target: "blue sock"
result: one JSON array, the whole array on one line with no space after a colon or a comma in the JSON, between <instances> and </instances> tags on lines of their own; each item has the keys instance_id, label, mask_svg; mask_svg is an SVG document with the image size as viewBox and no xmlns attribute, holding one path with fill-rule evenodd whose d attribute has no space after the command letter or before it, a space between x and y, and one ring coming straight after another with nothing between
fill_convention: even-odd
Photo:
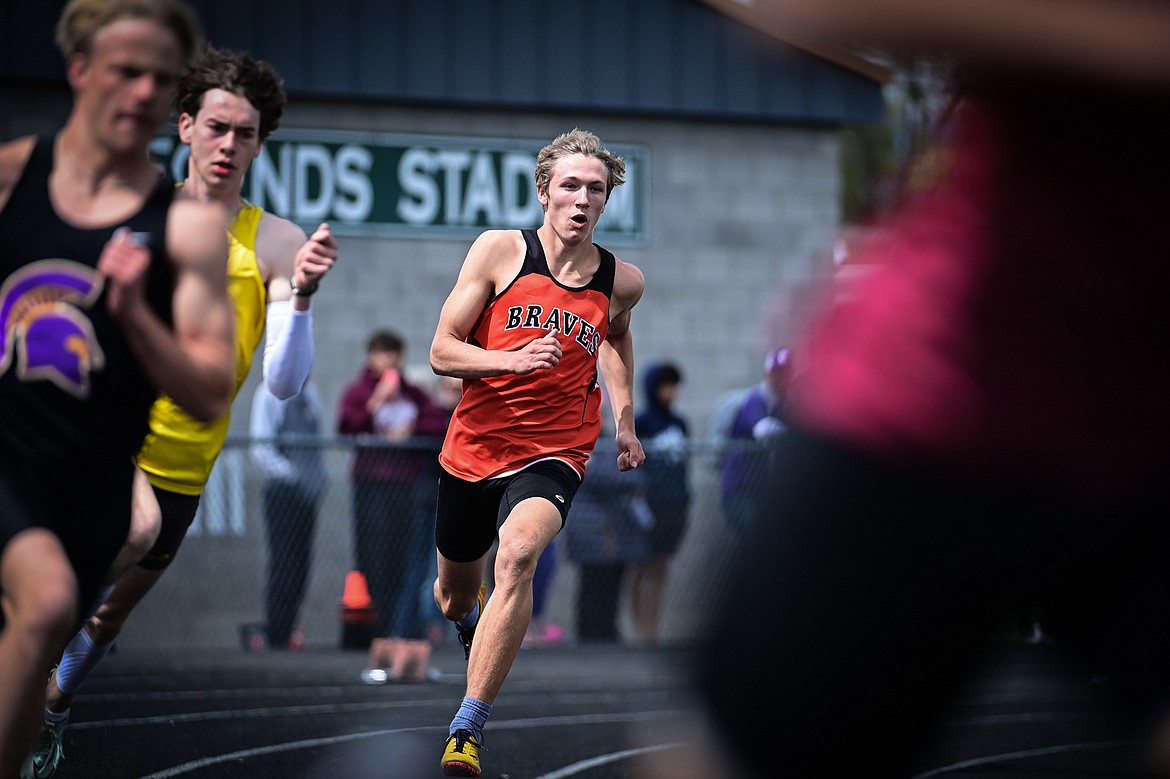
<instances>
[{"instance_id":1,"label":"blue sock","mask_svg":"<svg viewBox=\"0 0 1170 779\"><path fill-rule=\"evenodd\" d=\"M84 627L78 631L65 650L56 671L56 683L61 692L70 695L75 694L80 687L109 652L113 645L112 641L103 645L95 645Z\"/></svg>"},{"instance_id":2,"label":"blue sock","mask_svg":"<svg viewBox=\"0 0 1170 779\"><path fill-rule=\"evenodd\" d=\"M464 697L462 703L449 728L449 735L460 729L471 731L479 744L483 744L482 732L492 708L492 704L470 697Z\"/></svg>"}]
</instances>

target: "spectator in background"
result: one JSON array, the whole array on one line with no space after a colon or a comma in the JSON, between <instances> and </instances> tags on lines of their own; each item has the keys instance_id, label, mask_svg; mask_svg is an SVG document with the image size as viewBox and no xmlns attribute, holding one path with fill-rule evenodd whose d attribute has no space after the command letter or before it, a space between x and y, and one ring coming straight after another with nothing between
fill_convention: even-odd
<instances>
[{"instance_id":1,"label":"spectator in background","mask_svg":"<svg viewBox=\"0 0 1170 779\"><path fill-rule=\"evenodd\" d=\"M645 467L626 472L619 471L612 437L603 432L586 465L586 476L574 499L566 524L566 553L569 560L577 564L579 572L575 606L575 632L577 642L617 642L620 638L619 619L622 584L628 563L646 559L648 535L645 528Z\"/></svg>"},{"instance_id":2,"label":"spectator in background","mask_svg":"<svg viewBox=\"0 0 1170 779\"><path fill-rule=\"evenodd\" d=\"M788 348L776 348L768 353L764 362L764 379L746 393L728 431L721 477L721 502L726 522L736 533L743 533L750 524L757 506L757 498L762 485L769 452L762 444L783 431L786 425L786 405L794 374L792 355Z\"/></svg>"},{"instance_id":3,"label":"spectator in background","mask_svg":"<svg viewBox=\"0 0 1170 779\"><path fill-rule=\"evenodd\" d=\"M559 624L547 622L544 617L549 594L559 566L559 553L555 539L544 551L538 561L533 581L533 606L531 619L521 646L528 648L558 645L564 638L563 629Z\"/></svg>"},{"instance_id":4,"label":"spectator in background","mask_svg":"<svg viewBox=\"0 0 1170 779\"><path fill-rule=\"evenodd\" d=\"M304 598L311 565L313 537L320 503L327 484L326 471L317 439L321 431L322 408L317 387L309 380L300 392L286 399L277 398L263 383L254 392L250 419L251 459L263 476L262 494L268 555L265 591L265 621L262 633L254 635L248 649L302 649L305 641L303 631L293 629Z\"/></svg>"},{"instance_id":5,"label":"spectator in background","mask_svg":"<svg viewBox=\"0 0 1170 779\"><path fill-rule=\"evenodd\" d=\"M366 359L359 376L342 393L337 430L342 435L359 437L351 468L355 555L358 570L364 575L377 615L373 631L376 640L396 640L392 654L397 652L400 640L418 642L424 638L416 619L407 620L412 624L397 624L403 593L414 592L419 583L409 581L411 551L417 547L424 502L431 493L434 454L412 438L443 436L447 416L426 393L402 376L404 345L400 336L388 330L377 330L368 338ZM362 674L365 681L378 684L392 679L381 662L372 662ZM371 659L383 656L378 647L371 646Z\"/></svg>"},{"instance_id":6,"label":"spectator in background","mask_svg":"<svg viewBox=\"0 0 1170 779\"><path fill-rule=\"evenodd\" d=\"M430 408L422 410L427 417L416 422L418 429L424 431L441 431L434 435L420 433L417 437L423 456L424 473L420 478L420 488L424 494L418 516L413 548L408 555L410 568L398 608L399 625L414 625L408 632L412 634L423 633L432 647L442 644L452 631L451 625L438 609L433 597L433 583L438 571L434 548L434 507L436 498L439 466L437 457L450 417L462 394L462 381L452 377L434 375L428 368L426 372L433 381L429 393L434 403ZM416 375L421 385L423 379Z\"/></svg>"},{"instance_id":7,"label":"spectator in background","mask_svg":"<svg viewBox=\"0 0 1170 779\"><path fill-rule=\"evenodd\" d=\"M683 375L676 364L662 363L650 367L643 376L646 404L635 420L636 432L648 454L645 470L645 499L650 511L642 515L648 521L645 558L632 562L627 568L626 583L635 641L640 644L653 645L659 642L662 610L671 560L679 547L686 529L690 502L688 470L688 422L673 410Z\"/></svg>"}]
</instances>

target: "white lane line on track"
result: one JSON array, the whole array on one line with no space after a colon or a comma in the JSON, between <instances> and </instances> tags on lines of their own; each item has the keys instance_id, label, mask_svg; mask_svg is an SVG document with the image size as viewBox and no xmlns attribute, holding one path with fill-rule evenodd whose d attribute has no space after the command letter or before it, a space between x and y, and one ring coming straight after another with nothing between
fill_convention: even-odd
<instances>
[{"instance_id":1,"label":"white lane line on track","mask_svg":"<svg viewBox=\"0 0 1170 779\"><path fill-rule=\"evenodd\" d=\"M169 725L177 723L251 719L312 714L338 714L354 712L445 706L451 706L450 699L428 698L413 698L394 701L380 700L356 702L261 707L248 709L229 709L86 721L69 724L69 730L74 731L107 728L136 727L147 725ZM610 699L621 699L620 695L611 691L595 691L582 693L565 693L535 696L509 696L509 702L518 705L537 703L547 704L551 700L566 704L598 703ZM641 703L668 699L670 695L661 691L646 691Z\"/></svg>"},{"instance_id":2,"label":"white lane line on track","mask_svg":"<svg viewBox=\"0 0 1170 779\"><path fill-rule=\"evenodd\" d=\"M535 777L535 779L564 779L594 768L642 755L654 753L670 748L683 746L686 742L677 742L672 744L665 744L625 750L595 757L568 765L558 770Z\"/></svg>"},{"instance_id":3,"label":"white lane line on track","mask_svg":"<svg viewBox=\"0 0 1170 779\"><path fill-rule=\"evenodd\" d=\"M304 740L239 751L189 762L144 776L140 779L167 779L226 762L278 753L291 750L336 745L371 737L415 732L437 728L441 726L420 727L394 729Z\"/></svg>"},{"instance_id":4,"label":"white lane line on track","mask_svg":"<svg viewBox=\"0 0 1170 779\"><path fill-rule=\"evenodd\" d=\"M405 701L376 701L340 704L321 704L196 712L83 722L69 724L68 729L72 731L105 728L137 727L147 725L169 725L177 723L206 722L224 720L236 720L266 718L282 716L336 714L406 708L416 709L424 706L445 704L449 707L450 701L409 700Z\"/></svg>"},{"instance_id":5,"label":"white lane line on track","mask_svg":"<svg viewBox=\"0 0 1170 779\"><path fill-rule=\"evenodd\" d=\"M215 689L135 691L87 692L85 696L86 701L103 702L148 701L189 701L259 697L292 697L318 695L342 695L351 693L356 687L351 684L321 685L307 685L295 687L281 687L276 691L271 687L238 687ZM514 692L537 692L543 694L558 694L613 689L615 681L611 678L598 677L573 681L572 685L550 686L549 682L541 680L518 680L508 688ZM665 675L652 676L641 676L636 680L639 687L649 688L678 686L678 677ZM464 683L466 676L462 674L444 674L426 687L430 689L453 683ZM375 691L380 688L362 686L366 690ZM386 685L387 690L396 685Z\"/></svg>"},{"instance_id":6,"label":"white lane line on track","mask_svg":"<svg viewBox=\"0 0 1170 779\"><path fill-rule=\"evenodd\" d=\"M927 779L960 770L1029 758L1089 751L1135 745L1142 742L1123 740L1067 744L1050 747L1012 752L976 758L933 769L916 775L910 779Z\"/></svg>"},{"instance_id":7,"label":"white lane line on track","mask_svg":"<svg viewBox=\"0 0 1170 779\"><path fill-rule=\"evenodd\" d=\"M441 729L447 725L434 725L391 729L273 744L192 761L140 777L140 779L170 779L199 770L224 763L296 750L336 745L367 738ZM618 723L679 716L680 712L669 710L611 714L563 715L549 717L506 720L492 723L492 730L498 730L573 725Z\"/></svg>"}]
</instances>

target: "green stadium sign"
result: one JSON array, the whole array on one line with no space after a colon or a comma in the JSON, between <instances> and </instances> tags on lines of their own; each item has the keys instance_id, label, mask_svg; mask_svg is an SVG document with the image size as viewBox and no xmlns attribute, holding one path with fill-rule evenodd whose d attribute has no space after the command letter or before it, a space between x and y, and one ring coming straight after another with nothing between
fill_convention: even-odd
<instances>
[{"instance_id":1,"label":"green stadium sign","mask_svg":"<svg viewBox=\"0 0 1170 779\"><path fill-rule=\"evenodd\" d=\"M543 221L533 179L536 154L547 141L513 140L444 136L421 136L282 129L269 139L248 173L243 190L245 198L308 229L327 220L338 234L451 239L472 238L484 229L535 227ZM648 242L647 213L648 153L644 146L606 144L627 162L626 184L614 190L594 236L599 244L642 245ZM153 149L178 181L186 177L187 148L173 135L157 138Z\"/></svg>"}]
</instances>

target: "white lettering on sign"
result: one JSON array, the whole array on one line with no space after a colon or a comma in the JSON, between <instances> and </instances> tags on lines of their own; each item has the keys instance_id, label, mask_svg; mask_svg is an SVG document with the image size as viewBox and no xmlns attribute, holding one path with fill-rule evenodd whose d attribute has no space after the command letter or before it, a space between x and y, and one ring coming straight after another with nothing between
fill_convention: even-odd
<instances>
[{"instance_id":1,"label":"white lettering on sign","mask_svg":"<svg viewBox=\"0 0 1170 779\"><path fill-rule=\"evenodd\" d=\"M280 164L278 169L273 163L267 147L263 148L260 154L253 162L251 169L251 190L249 198L252 202L283 217L291 218L291 205L292 199L289 179L282 177L281 171L291 171L294 148L291 144L282 145L279 151Z\"/></svg>"},{"instance_id":2,"label":"white lettering on sign","mask_svg":"<svg viewBox=\"0 0 1170 779\"><path fill-rule=\"evenodd\" d=\"M463 225L473 225L477 223L477 216L482 213L488 225L498 225L500 221L500 195L492 159L490 155L482 152L475 155L464 198L464 206L459 223Z\"/></svg>"},{"instance_id":3,"label":"white lettering on sign","mask_svg":"<svg viewBox=\"0 0 1170 779\"><path fill-rule=\"evenodd\" d=\"M297 149L295 171L295 202L292 220L303 223L321 221L329 215L334 187L332 157L324 146L313 144L298 144ZM318 184L316 199L310 197L310 177L312 172L316 172Z\"/></svg>"},{"instance_id":4,"label":"white lettering on sign","mask_svg":"<svg viewBox=\"0 0 1170 779\"><path fill-rule=\"evenodd\" d=\"M446 203L444 222L450 225L459 224L460 200L459 196L462 173L469 166L471 157L470 153L464 150L453 151L444 150L437 153L436 158L437 165L443 172L443 187Z\"/></svg>"},{"instance_id":5,"label":"white lettering on sign","mask_svg":"<svg viewBox=\"0 0 1170 779\"><path fill-rule=\"evenodd\" d=\"M339 197L334 200L333 211L342 220L356 222L366 221L372 212L374 203L374 190L370 175L373 164L373 155L367 147L352 145L344 145L338 150L335 160L336 183Z\"/></svg>"},{"instance_id":6,"label":"white lettering on sign","mask_svg":"<svg viewBox=\"0 0 1170 779\"><path fill-rule=\"evenodd\" d=\"M534 177L535 169L535 156L513 152L509 152L503 156L501 177L502 215L504 223L513 226L522 226L539 224L542 219L542 208L536 197Z\"/></svg>"},{"instance_id":7,"label":"white lettering on sign","mask_svg":"<svg viewBox=\"0 0 1170 779\"><path fill-rule=\"evenodd\" d=\"M519 152L507 152L499 156L498 174L496 157L488 150L434 150L414 146L403 153L399 164L398 173L401 195L397 204L397 215L409 224L430 225L438 218L441 204L443 224L464 227L482 225L497 227L533 226L540 223L542 212L540 204L536 198L533 178L535 156Z\"/></svg>"},{"instance_id":8,"label":"white lettering on sign","mask_svg":"<svg viewBox=\"0 0 1170 779\"><path fill-rule=\"evenodd\" d=\"M437 167L433 154L422 148L411 148L404 152L399 162L398 177L402 192L397 205L398 214L406 223L420 225L430 225L437 217L440 201L440 189L432 175Z\"/></svg>"},{"instance_id":9,"label":"white lettering on sign","mask_svg":"<svg viewBox=\"0 0 1170 779\"><path fill-rule=\"evenodd\" d=\"M268 210L296 222L310 224L335 217L344 221L361 222L371 215L374 203L374 190L370 175L374 158L367 147L349 144L341 146L334 152L324 145L287 143L280 146L275 163L266 146L252 164L249 200Z\"/></svg>"},{"instance_id":10,"label":"white lettering on sign","mask_svg":"<svg viewBox=\"0 0 1170 779\"><path fill-rule=\"evenodd\" d=\"M264 145L249 171L243 196L266 210L308 227L326 220L366 230L400 227L438 234L449 228L465 235L477 229L531 227L541 224L543 213L534 188L536 149L490 141L468 146L414 139L408 140L389 136L381 145L362 137L344 138L342 133L301 134L301 138L275 139ZM639 155L627 156L627 184L613 191L598 228L604 242L623 234L636 238L643 234L644 185L639 179ZM170 136L154 139L151 153L165 160L174 179L181 181L187 178L189 148ZM385 168L391 159L397 159L397 170Z\"/></svg>"}]
</instances>

